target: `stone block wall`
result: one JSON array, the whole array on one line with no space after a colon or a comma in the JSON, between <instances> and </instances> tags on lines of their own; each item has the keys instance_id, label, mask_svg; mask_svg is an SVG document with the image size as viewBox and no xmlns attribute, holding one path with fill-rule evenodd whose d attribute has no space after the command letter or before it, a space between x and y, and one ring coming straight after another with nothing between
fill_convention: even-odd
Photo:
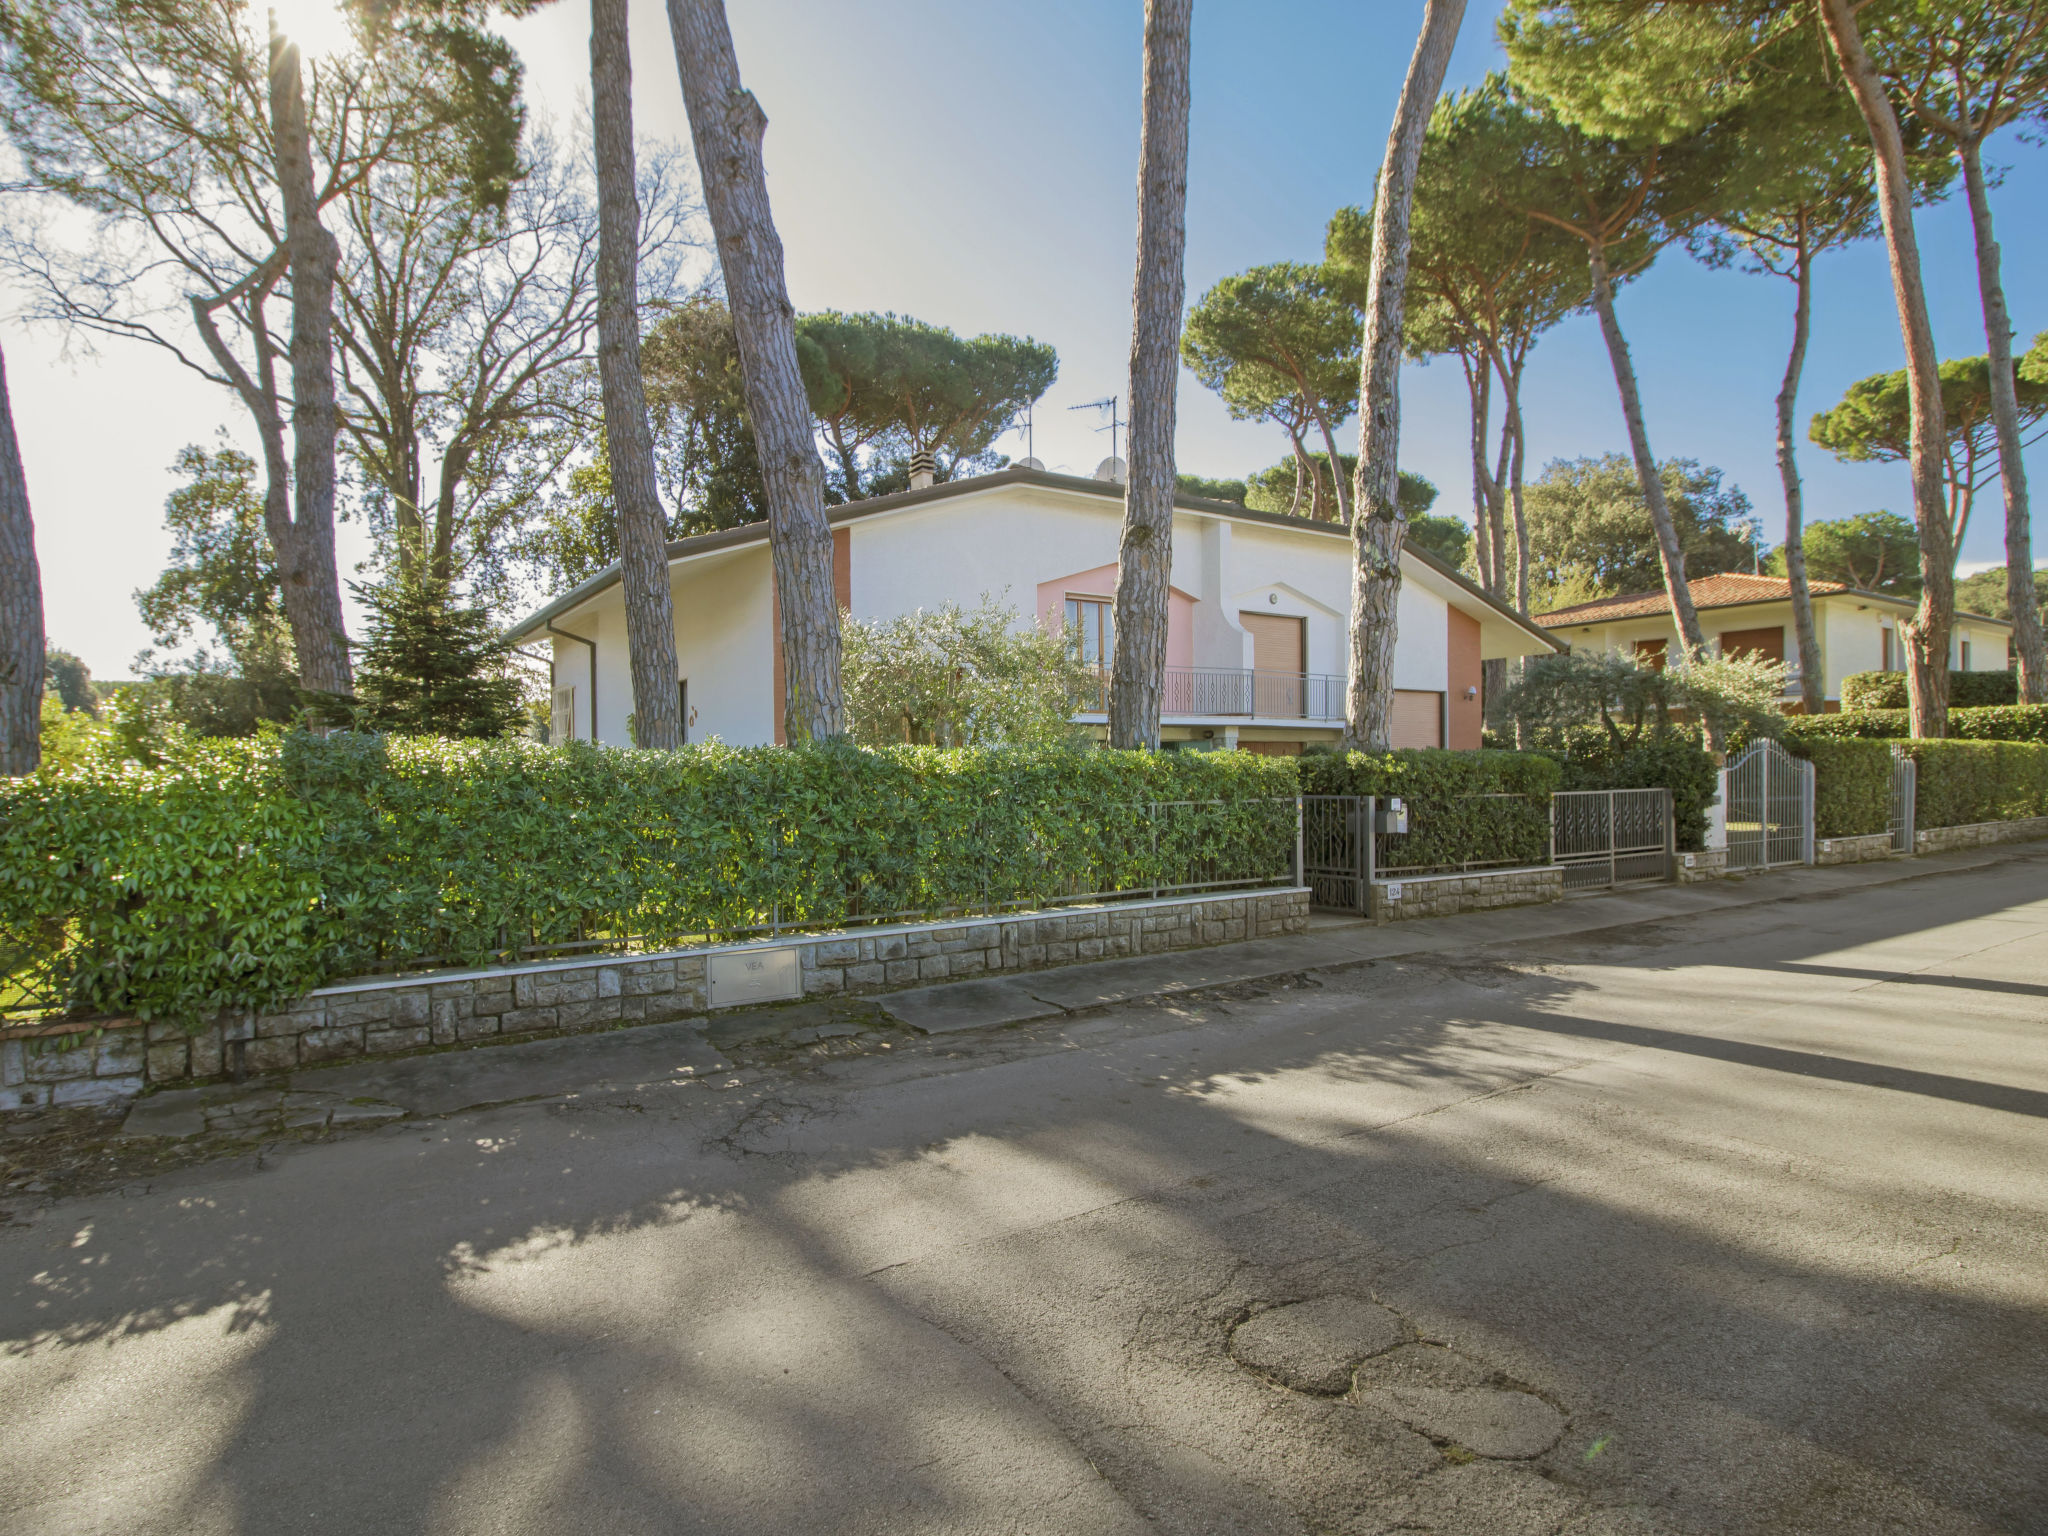
<instances>
[{"instance_id":1,"label":"stone block wall","mask_svg":"<svg viewBox=\"0 0 2048 1536\"><path fill-rule=\"evenodd\" d=\"M2031 818L1916 830L1915 853L1924 854L2009 842L2048 838L2048 817Z\"/></svg>"},{"instance_id":2,"label":"stone block wall","mask_svg":"<svg viewBox=\"0 0 2048 1536\"><path fill-rule=\"evenodd\" d=\"M1397 881L1374 881L1368 897L1368 915L1375 921L1403 920L1561 900L1564 893L1563 870L1559 865L1429 876Z\"/></svg>"},{"instance_id":3,"label":"stone block wall","mask_svg":"<svg viewBox=\"0 0 2048 1536\"><path fill-rule=\"evenodd\" d=\"M1680 885L1725 878L1727 874L1727 851L1725 847L1716 847L1692 852L1679 853L1673 861L1674 880Z\"/></svg>"},{"instance_id":4,"label":"stone block wall","mask_svg":"<svg viewBox=\"0 0 2048 1536\"><path fill-rule=\"evenodd\" d=\"M1815 840L1815 862L1819 867L1887 859L1894 856L1892 833L1888 832Z\"/></svg>"},{"instance_id":5,"label":"stone block wall","mask_svg":"<svg viewBox=\"0 0 2048 1536\"><path fill-rule=\"evenodd\" d=\"M174 1024L112 1021L66 1037L43 1025L43 1037L0 1040L0 1109L101 1102L135 1095L146 1085L241 1073L274 1073L361 1057L665 1021L707 1011L710 957L753 949L797 949L801 990L807 995L866 992L932 981L1189 948L1305 931L1309 892L1296 888L1240 894L1186 897L786 938L741 946L714 946L637 956L598 957L410 979L362 981L321 988L272 1014L224 1017L195 1035Z\"/></svg>"}]
</instances>

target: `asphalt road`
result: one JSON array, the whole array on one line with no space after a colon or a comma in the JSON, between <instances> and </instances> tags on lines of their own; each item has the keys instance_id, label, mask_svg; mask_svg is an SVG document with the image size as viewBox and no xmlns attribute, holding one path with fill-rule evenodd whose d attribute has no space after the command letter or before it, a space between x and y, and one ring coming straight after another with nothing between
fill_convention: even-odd
<instances>
[{"instance_id":1,"label":"asphalt road","mask_svg":"<svg viewBox=\"0 0 2048 1536\"><path fill-rule=\"evenodd\" d=\"M2048 1532L2048 856L1567 939L1393 963L845 1057L822 1048L792 1069L573 1094L201 1166L119 1194L60 1201L0 1227L0 1530L7 1533L1074 1532ZM1240 1364L1233 1329L1273 1308L1333 1294L1376 1302L1392 1320L1345 1396L1290 1390ZM1507 1460L1459 1405L1542 1402L1554 1446Z\"/></svg>"}]
</instances>

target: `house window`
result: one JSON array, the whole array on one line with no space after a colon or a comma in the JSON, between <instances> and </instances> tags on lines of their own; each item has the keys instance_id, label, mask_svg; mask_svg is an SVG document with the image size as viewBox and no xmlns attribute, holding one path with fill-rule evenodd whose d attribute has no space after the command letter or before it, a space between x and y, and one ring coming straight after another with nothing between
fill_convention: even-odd
<instances>
[{"instance_id":1,"label":"house window","mask_svg":"<svg viewBox=\"0 0 2048 1536\"><path fill-rule=\"evenodd\" d=\"M571 686L553 688L549 739L552 745L575 739L575 707L576 689Z\"/></svg>"},{"instance_id":2,"label":"house window","mask_svg":"<svg viewBox=\"0 0 2048 1536\"><path fill-rule=\"evenodd\" d=\"M1660 672L1666 669L1668 657L1668 639L1658 639L1638 640L1634 642L1634 655L1637 666Z\"/></svg>"},{"instance_id":3,"label":"house window","mask_svg":"<svg viewBox=\"0 0 2048 1536\"><path fill-rule=\"evenodd\" d=\"M1065 602L1065 624L1069 647L1076 658L1086 664L1107 667L1112 662L1114 645L1114 625L1112 604L1109 600L1069 596Z\"/></svg>"},{"instance_id":4,"label":"house window","mask_svg":"<svg viewBox=\"0 0 2048 1536\"><path fill-rule=\"evenodd\" d=\"M1887 625L1881 628L1881 670L1887 672L1899 670L1896 664L1895 635L1893 628Z\"/></svg>"},{"instance_id":5,"label":"house window","mask_svg":"<svg viewBox=\"0 0 2048 1536\"><path fill-rule=\"evenodd\" d=\"M688 691L688 683L687 678L679 680L679 747L688 745L691 720Z\"/></svg>"},{"instance_id":6,"label":"house window","mask_svg":"<svg viewBox=\"0 0 2048 1536\"><path fill-rule=\"evenodd\" d=\"M1966 672L1972 670L1972 651L1971 642L1967 639L1959 642L1960 663L1959 670Z\"/></svg>"}]
</instances>

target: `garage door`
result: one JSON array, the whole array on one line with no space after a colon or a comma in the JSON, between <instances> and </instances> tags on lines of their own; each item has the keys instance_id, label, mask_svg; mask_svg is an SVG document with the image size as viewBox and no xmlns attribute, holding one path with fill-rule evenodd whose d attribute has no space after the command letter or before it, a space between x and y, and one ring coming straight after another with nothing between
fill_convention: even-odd
<instances>
[{"instance_id":1,"label":"garage door","mask_svg":"<svg viewBox=\"0 0 2048 1536\"><path fill-rule=\"evenodd\" d=\"M1398 748L1442 747L1442 715L1444 694L1437 691L1395 690L1390 721L1392 744Z\"/></svg>"}]
</instances>

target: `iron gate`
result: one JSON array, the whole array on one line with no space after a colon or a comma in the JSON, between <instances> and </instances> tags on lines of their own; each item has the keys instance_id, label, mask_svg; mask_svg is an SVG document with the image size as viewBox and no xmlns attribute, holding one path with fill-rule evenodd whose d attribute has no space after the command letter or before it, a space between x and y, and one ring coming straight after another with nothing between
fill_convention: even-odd
<instances>
[{"instance_id":1,"label":"iron gate","mask_svg":"<svg viewBox=\"0 0 2048 1536\"><path fill-rule=\"evenodd\" d=\"M1745 750L1725 771L1727 866L1730 870L1753 870L1813 862L1814 765L1796 758L1778 741L1766 739Z\"/></svg>"},{"instance_id":2,"label":"iron gate","mask_svg":"<svg viewBox=\"0 0 2048 1536\"><path fill-rule=\"evenodd\" d=\"M1302 862L1304 882L1310 887L1312 906L1367 915L1367 898L1373 876L1375 796L1305 795L1301 797Z\"/></svg>"},{"instance_id":3,"label":"iron gate","mask_svg":"<svg viewBox=\"0 0 2048 1536\"><path fill-rule=\"evenodd\" d=\"M1892 800L1891 819L1892 848L1895 853L1912 854L1915 850L1916 815L1917 762L1902 748L1894 744L1891 789Z\"/></svg>"},{"instance_id":4,"label":"iron gate","mask_svg":"<svg viewBox=\"0 0 2048 1536\"><path fill-rule=\"evenodd\" d=\"M1551 799L1551 862L1562 867L1564 889L1572 891L1669 880L1675 851L1670 789L1650 788L1556 792Z\"/></svg>"}]
</instances>

